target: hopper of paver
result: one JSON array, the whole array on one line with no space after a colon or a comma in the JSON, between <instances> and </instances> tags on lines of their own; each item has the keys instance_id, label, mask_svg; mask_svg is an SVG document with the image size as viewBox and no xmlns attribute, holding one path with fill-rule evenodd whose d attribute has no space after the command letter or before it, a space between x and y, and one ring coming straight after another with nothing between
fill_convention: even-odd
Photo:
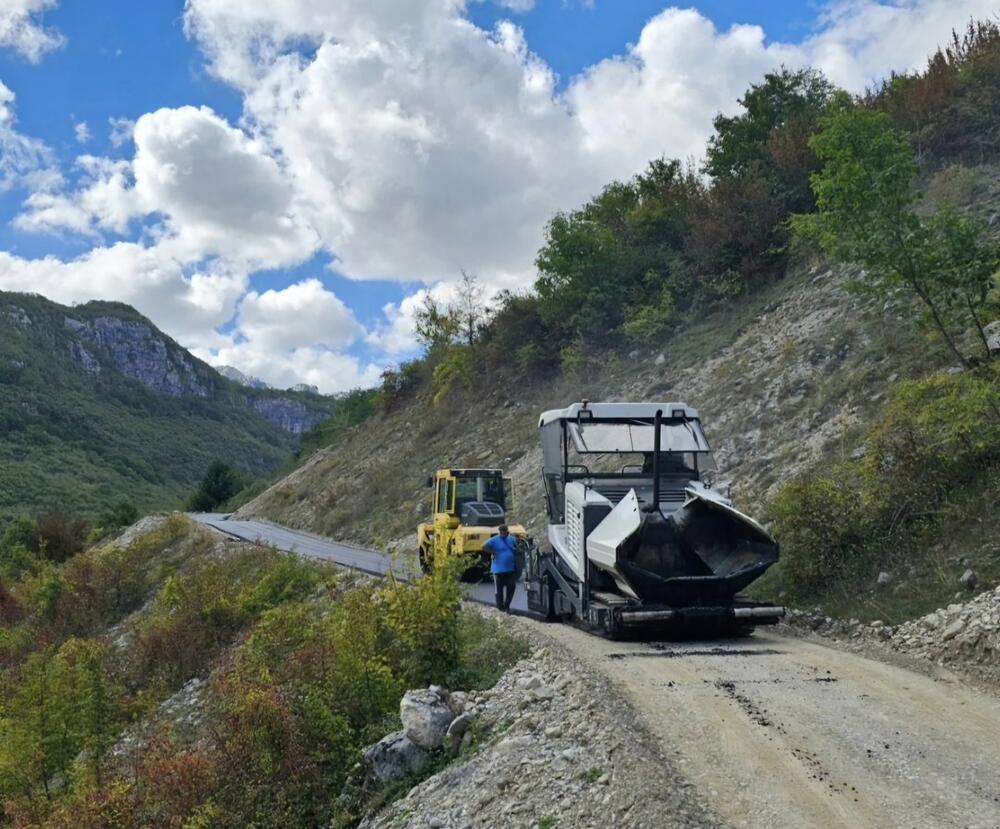
<instances>
[{"instance_id":1,"label":"hopper of paver","mask_svg":"<svg viewBox=\"0 0 1000 829\"><path fill-rule=\"evenodd\" d=\"M614 577L616 583L642 602L679 606L719 606L732 604L735 596L768 569L778 559L778 546L772 537L757 523L700 489L688 488L684 504L666 514L648 504L641 504L634 490L630 491L588 537L587 550L592 563Z\"/></svg>"}]
</instances>

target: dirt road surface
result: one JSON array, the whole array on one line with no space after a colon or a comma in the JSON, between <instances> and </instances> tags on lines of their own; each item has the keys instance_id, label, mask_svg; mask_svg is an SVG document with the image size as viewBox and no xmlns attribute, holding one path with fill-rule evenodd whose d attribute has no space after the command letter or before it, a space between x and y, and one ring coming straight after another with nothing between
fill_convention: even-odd
<instances>
[{"instance_id":1,"label":"dirt road surface","mask_svg":"<svg viewBox=\"0 0 1000 829\"><path fill-rule=\"evenodd\" d=\"M544 629L551 638L610 677L717 813L733 826L748 829L850 829L902 827L909 829L998 829L1000 825L1000 700L949 682L944 682L814 642L761 631L747 639L720 642L658 643L646 644L611 642L568 627L549 625Z\"/></svg>"}]
</instances>

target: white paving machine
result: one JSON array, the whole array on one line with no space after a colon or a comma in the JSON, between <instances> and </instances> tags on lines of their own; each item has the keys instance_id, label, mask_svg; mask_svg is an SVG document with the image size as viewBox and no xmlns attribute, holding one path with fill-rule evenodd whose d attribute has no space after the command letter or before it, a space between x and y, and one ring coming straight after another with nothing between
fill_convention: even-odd
<instances>
[{"instance_id":1,"label":"white paving machine","mask_svg":"<svg viewBox=\"0 0 1000 829\"><path fill-rule=\"evenodd\" d=\"M715 464L696 410L683 403L592 403L585 401L544 413L540 419L548 525L548 545L528 551L525 576L529 612L540 618L573 622L616 638L629 633L733 634L779 621L785 608L747 598L740 593L778 560L778 543L759 523L735 509L730 499L711 487Z\"/></svg>"}]
</instances>

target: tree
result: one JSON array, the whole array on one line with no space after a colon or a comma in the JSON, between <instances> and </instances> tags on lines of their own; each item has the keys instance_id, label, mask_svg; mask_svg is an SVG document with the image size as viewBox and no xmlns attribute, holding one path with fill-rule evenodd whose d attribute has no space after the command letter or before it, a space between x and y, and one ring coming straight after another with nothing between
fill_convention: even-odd
<instances>
[{"instance_id":1,"label":"tree","mask_svg":"<svg viewBox=\"0 0 1000 829\"><path fill-rule=\"evenodd\" d=\"M85 545L88 527L87 523L84 519L58 511L53 511L40 514L37 519L30 549L55 562L64 561L82 550Z\"/></svg>"},{"instance_id":2,"label":"tree","mask_svg":"<svg viewBox=\"0 0 1000 829\"><path fill-rule=\"evenodd\" d=\"M208 512L217 508L238 493L242 487L242 483L236 472L222 461L216 460L211 463L204 475L197 489L188 502L188 509L197 512Z\"/></svg>"},{"instance_id":3,"label":"tree","mask_svg":"<svg viewBox=\"0 0 1000 829\"><path fill-rule=\"evenodd\" d=\"M458 321L450 310L439 305L430 293L426 292L423 297L421 305L415 313L414 321L416 338L427 351L432 352L447 346L453 341L458 332Z\"/></svg>"},{"instance_id":4,"label":"tree","mask_svg":"<svg viewBox=\"0 0 1000 829\"><path fill-rule=\"evenodd\" d=\"M779 72L768 73L760 84L752 85L740 101L744 111L734 116L717 115L713 123L715 132L708 144L704 169L713 179L740 178L756 174L766 179L777 197L791 210L807 210L812 205L808 174L817 167L815 156L808 146L808 141L817 121L830 102L835 89L820 72L812 69L792 70L783 67Z\"/></svg>"},{"instance_id":5,"label":"tree","mask_svg":"<svg viewBox=\"0 0 1000 829\"><path fill-rule=\"evenodd\" d=\"M133 524L139 517L139 511L133 502L127 498L121 498L109 509L100 514L97 524L105 534Z\"/></svg>"},{"instance_id":6,"label":"tree","mask_svg":"<svg viewBox=\"0 0 1000 829\"><path fill-rule=\"evenodd\" d=\"M450 316L454 318L460 335L470 347L474 345L488 319L487 309L484 304L484 291L476 275L466 272L463 268L461 282L459 283L457 296L450 307Z\"/></svg>"},{"instance_id":7,"label":"tree","mask_svg":"<svg viewBox=\"0 0 1000 829\"><path fill-rule=\"evenodd\" d=\"M950 315L959 318L965 317L977 333L984 350L984 356L989 360L991 353L981 315L996 274L1000 271L1000 241L985 238L985 223L960 215L948 207L934 215L927 224L930 244L930 268L938 277L938 291Z\"/></svg>"},{"instance_id":8,"label":"tree","mask_svg":"<svg viewBox=\"0 0 1000 829\"><path fill-rule=\"evenodd\" d=\"M951 329L957 322L967 326L970 311L973 317L985 298L990 276L999 264L996 245L980 241L979 230L971 220L942 212L924 224L914 209L920 196L909 186L918 169L908 138L893 127L887 114L855 106L845 94L840 96L810 144L825 166L811 178L819 212L796 216L793 223L799 236L817 241L834 259L861 264L864 270L856 286L878 295L889 295L902 286L912 291L922 303L928 317L956 358L965 366L970 365L957 344ZM960 297L967 310L960 314L954 297Z\"/></svg>"},{"instance_id":9,"label":"tree","mask_svg":"<svg viewBox=\"0 0 1000 829\"><path fill-rule=\"evenodd\" d=\"M20 669L19 680L0 721L0 792L3 796L20 795L32 800L39 789L49 801L53 796L53 780L66 777L82 751L87 773L99 784L103 773L107 753L113 744L122 724L121 692L109 682L106 666L106 646L95 640L69 639L58 648L51 646L29 656Z\"/></svg>"}]
</instances>

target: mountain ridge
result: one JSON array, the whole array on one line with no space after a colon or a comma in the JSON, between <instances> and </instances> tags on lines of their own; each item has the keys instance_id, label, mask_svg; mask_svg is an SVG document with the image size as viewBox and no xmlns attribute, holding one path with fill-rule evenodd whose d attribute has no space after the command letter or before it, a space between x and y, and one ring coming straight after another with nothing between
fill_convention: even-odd
<instances>
[{"instance_id":1,"label":"mountain ridge","mask_svg":"<svg viewBox=\"0 0 1000 829\"><path fill-rule=\"evenodd\" d=\"M254 477L274 472L297 447L299 437L333 413L334 400L302 392L248 388L227 379L185 349L132 307L118 302L93 301L69 308L33 294L0 293L0 514L45 509L93 512L122 497L132 497L144 509L178 506L213 458L222 458L246 475Z\"/></svg>"}]
</instances>

